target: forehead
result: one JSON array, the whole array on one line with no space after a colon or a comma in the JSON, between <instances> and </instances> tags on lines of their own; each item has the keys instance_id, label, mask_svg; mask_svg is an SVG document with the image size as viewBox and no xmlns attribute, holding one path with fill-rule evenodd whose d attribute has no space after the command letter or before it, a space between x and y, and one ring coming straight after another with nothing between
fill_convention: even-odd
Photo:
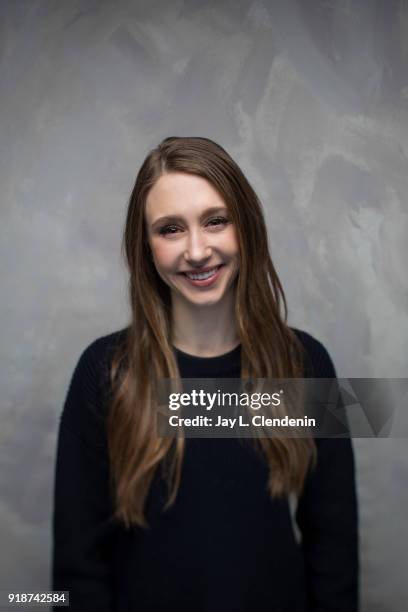
<instances>
[{"instance_id":1,"label":"forehead","mask_svg":"<svg viewBox=\"0 0 408 612\"><path fill-rule=\"evenodd\" d=\"M195 175L183 173L169 173L161 176L149 192L146 201L146 214L147 218L155 217L163 214L176 213L186 213L194 209L198 211L207 207L216 205L221 206L225 204L221 196L209 181L202 177Z\"/></svg>"}]
</instances>

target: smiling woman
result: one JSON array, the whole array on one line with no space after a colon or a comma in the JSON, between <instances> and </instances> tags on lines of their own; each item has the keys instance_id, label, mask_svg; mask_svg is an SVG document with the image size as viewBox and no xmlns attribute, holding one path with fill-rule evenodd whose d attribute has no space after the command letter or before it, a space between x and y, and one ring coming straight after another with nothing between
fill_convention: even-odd
<instances>
[{"instance_id":1,"label":"smiling woman","mask_svg":"<svg viewBox=\"0 0 408 612\"><path fill-rule=\"evenodd\" d=\"M146 221L149 246L157 273L171 290L173 321L172 329L173 345L193 354L204 351L206 355L225 352L233 345L238 345L239 339L234 320L230 315L233 308L235 287L239 265L239 246L235 226L225 202L209 181L200 176L178 172L164 173L149 192L146 202ZM199 332L196 327L196 307L204 308ZM214 343L216 332L219 340ZM202 345L205 338L206 346Z\"/></svg>"},{"instance_id":2,"label":"smiling woman","mask_svg":"<svg viewBox=\"0 0 408 612\"><path fill-rule=\"evenodd\" d=\"M267 233L260 201L237 164L224 149L209 139L170 137L150 152L140 168L129 202L122 244L129 270L130 323L125 329L97 339L84 350L74 371L61 419L56 469L54 519L53 589L70 591L70 610L163 611L241 612L275 610L295 612L356 612L358 608L358 533L353 450L349 439L326 439L266 437L255 440L160 438L157 426L158 385L162 378L258 378L335 377L334 367L325 347L308 334L288 326L285 295L269 254ZM298 543L293 530L290 497L298 500L294 518L303 539Z\"/></svg>"}]
</instances>

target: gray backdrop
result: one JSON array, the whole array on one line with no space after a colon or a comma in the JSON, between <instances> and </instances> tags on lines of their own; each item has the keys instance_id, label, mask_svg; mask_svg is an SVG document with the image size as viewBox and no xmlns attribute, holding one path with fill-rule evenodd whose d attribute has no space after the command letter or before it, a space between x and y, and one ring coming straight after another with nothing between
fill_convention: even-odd
<instances>
[{"instance_id":1,"label":"gray backdrop","mask_svg":"<svg viewBox=\"0 0 408 612\"><path fill-rule=\"evenodd\" d=\"M408 5L406 0L224 1L109 1L3 0L0 4L1 60L1 218L2 316L0 522L0 588L36 589L49 587L51 539L50 526L56 431L69 380L80 353L95 338L120 328L127 321L126 278L119 250L127 199L141 163L148 150L168 135L203 135L217 140L236 158L263 201L270 234L271 251L288 297L291 323L306 330L325 343L341 377L405 377L407 362L407 258L408 126ZM408 453L406 439L355 440L360 507L362 610L368 612L403 612L408 595L404 571L407 564Z\"/></svg>"}]
</instances>

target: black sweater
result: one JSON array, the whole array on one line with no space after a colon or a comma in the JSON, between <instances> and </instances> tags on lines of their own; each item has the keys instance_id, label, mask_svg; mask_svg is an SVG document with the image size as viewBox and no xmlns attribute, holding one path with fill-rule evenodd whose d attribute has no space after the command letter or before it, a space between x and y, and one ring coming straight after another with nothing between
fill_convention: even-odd
<instances>
[{"instance_id":1,"label":"black sweater","mask_svg":"<svg viewBox=\"0 0 408 612\"><path fill-rule=\"evenodd\" d=\"M133 528L128 532L112 519L112 500L109 491L109 468L104 424L109 386L109 367L114 347L123 331L96 339L84 350L74 371L62 414L59 428L54 499L52 589L70 591L70 610L116 612L174 611L205 612L356 612L358 608L358 539L354 463L350 439L317 439L318 465L309 476L295 514L301 542L296 538L288 500L271 500L266 488L268 467L250 446L235 439L187 439L181 482L175 504L167 512L162 511L166 490L158 469L148 497L146 514L150 529ZM175 349L182 378L214 377L240 378L240 346L227 354L212 358L198 358ZM307 352L307 376L327 378L336 377L332 361L323 345L305 332L295 330Z\"/></svg>"}]
</instances>

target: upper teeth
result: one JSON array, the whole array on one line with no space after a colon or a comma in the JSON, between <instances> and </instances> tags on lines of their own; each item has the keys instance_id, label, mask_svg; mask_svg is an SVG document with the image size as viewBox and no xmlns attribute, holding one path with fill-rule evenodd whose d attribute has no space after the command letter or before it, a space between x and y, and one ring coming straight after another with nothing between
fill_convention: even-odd
<instances>
[{"instance_id":1,"label":"upper teeth","mask_svg":"<svg viewBox=\"0 0 408 612\"><path fill-rule=\"evenodd\" d=\"M218 268L218 266L207 272L203 273L195 273L197 274L190 273L186 273L189 278L193 280L203 280L209 278L215 274Z\"/></svg>"}]
</instances>

